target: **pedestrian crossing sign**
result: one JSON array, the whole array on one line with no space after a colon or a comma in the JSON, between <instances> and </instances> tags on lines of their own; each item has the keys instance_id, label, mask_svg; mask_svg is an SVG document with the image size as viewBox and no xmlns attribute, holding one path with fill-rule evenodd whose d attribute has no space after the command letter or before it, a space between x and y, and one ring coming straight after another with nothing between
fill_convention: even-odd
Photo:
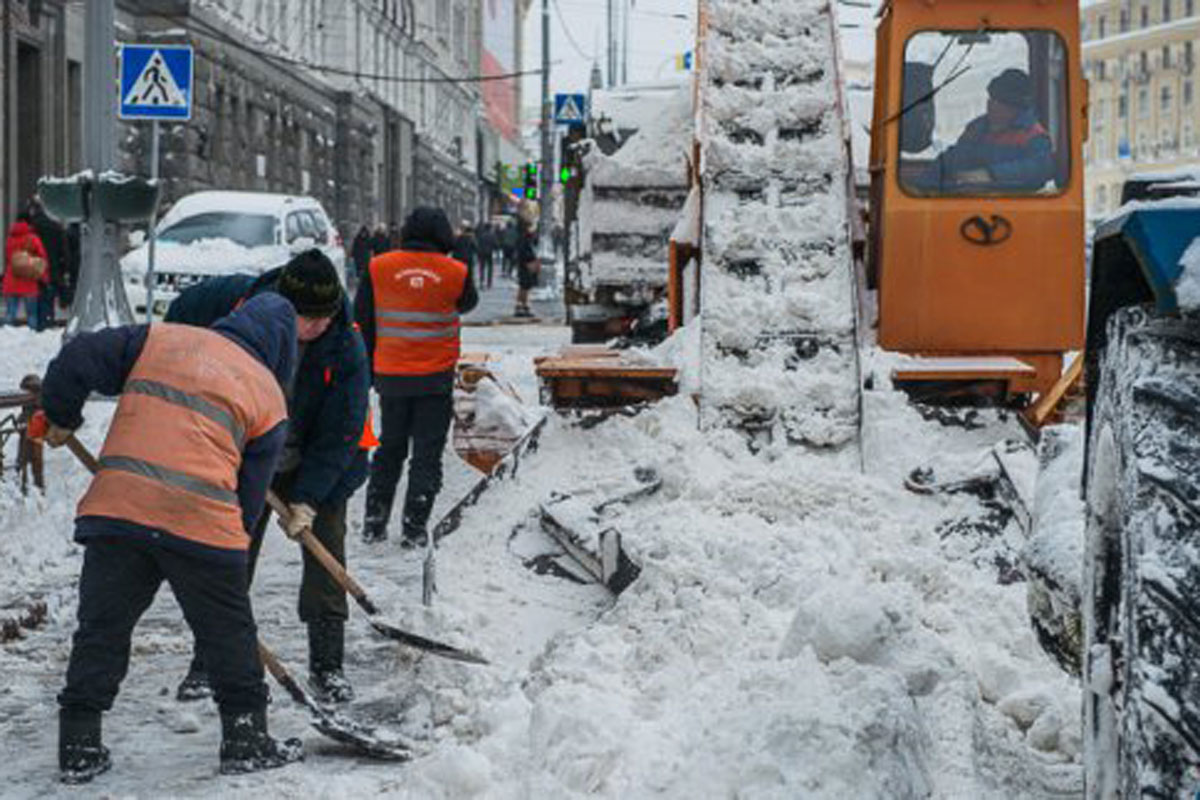
<instances>
[{"instance_id":1,"label":"pedestrian crossing sign","mask_svg":"<svg viewBox=\"0 0 1200 800\"><path fill-rule=\"evenodd\" d=\"M193 49L187 45L157 45L125 44L120 47L120 92L118 116L122 119L165 120L188 120L191 116L193 76Z\"/></svg>"},{"instance_id":2,"label":"pedestrian crossing sign","mask_svg":"<svg viewBox=\"0 0 1200 800\"><path fill-rule=\"evenodd\" d=\"M586 95L582 94L555 94L555 123L571 126L585 126Z\"/></svg>"}]
</instances>

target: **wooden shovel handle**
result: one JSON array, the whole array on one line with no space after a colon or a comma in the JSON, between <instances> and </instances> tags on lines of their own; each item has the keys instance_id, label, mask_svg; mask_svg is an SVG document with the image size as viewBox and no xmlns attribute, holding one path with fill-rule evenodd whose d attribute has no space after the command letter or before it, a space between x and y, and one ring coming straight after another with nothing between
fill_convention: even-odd
<instances>
[{"instance_id":1,"label":"wooden shovel handle","mask_svg":"<svg viewBox=\"0 0 1200 800\"><path fill-rule=\"evenodd\" d=\"M310 528L306 528L299 537L299 541L346 592L350 594L367 613L373 615L378 613L378 609L370 599L364 590L313 534ZM273 491L268 491L267 498L269 504L285 524L289 521L290 515L286 505Z\"/></svg>"}]
</instances>

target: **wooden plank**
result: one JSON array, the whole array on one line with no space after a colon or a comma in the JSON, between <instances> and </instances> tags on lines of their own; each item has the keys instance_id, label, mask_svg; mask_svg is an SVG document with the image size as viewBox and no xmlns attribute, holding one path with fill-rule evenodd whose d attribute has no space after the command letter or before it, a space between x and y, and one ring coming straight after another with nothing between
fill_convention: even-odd
<instances>
[{"instance_id":1,"label":"wooden plank","mask_svg":"<svg viewBox=\"0 0 1200 800\"><path fill-rule=\"evenodd\" d=\"M536 369L538 377L627 378L645 378L674 379L677 373L675 368L648 365L636 365L624 363L616 364L597 364L585 362L571 361L573 362L545 362Z\"/></svg>"},{"instance_id":2,"label":"wooden plank","mask_svg":"<svg viewBox=\"0 0 1200 800\"><path fill-rule=\"evenodd\" d=\"M1045 425L1058 407L1060 403L1074 385L1076 385L1082 376L1083 366L1083 353L1079 352L1068 368L1059 379L1031 408L1026 411L1026 417L1035 427L1040 428Z\"/></svg>"}]
</instances>

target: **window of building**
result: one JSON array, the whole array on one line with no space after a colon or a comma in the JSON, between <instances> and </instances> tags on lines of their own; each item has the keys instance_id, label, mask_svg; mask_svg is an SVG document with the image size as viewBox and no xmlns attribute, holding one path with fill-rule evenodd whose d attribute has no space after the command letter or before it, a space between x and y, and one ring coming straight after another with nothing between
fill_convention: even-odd
<instances>
[{"instance_id":1,"label":"window of building","mask_svg":"<svg viewBox=\"0 0 1200 800\"><path fill-rule=\"evenodd\" d=\"M1185 16L1193 16L1194 12L1194 0L1185 0L1184 9L1185 7Z\"/></svg>"},{"instance_id":2,"label":"window of building","mask_svg":"<svg viewBox=\"0 0 1200 800\"><path fill-rule=\"evenodd\" d=\"M1139 53L1139 66L1142 74L1147 74L1149 71L1149 63L1148 54L1145 50Z\"/></svg>"},{"instance_id":3,"label":"window of building","mask_svg":"<svg viewBox=\"0 0 1200 800\"><path fill-rule=\"evenodd\" d=\"M1195 145L1192 123L1189 121L1184 123L1183 129L1182 131L1183 147L1187 148L1191 148Z\"/></svg>"},{"instance_id":4,"label":"window of building","mask_svg":"<svg viewBox=\"0 0 1200 800\"><path fill-rule=\"evenodd\" d=\"M1128 98L1126 94L1121 94L1118 99L1118 117L1122 119L1126 118L1128 115Z\"/></svg>"},{"instance_id":5,"label":"window of building","mask_svg":"<svg viewBox=\"0 0 1200 800\"><path fill-rule=\"evenodd\" d=\"M1097 79L1100 81L1104 81L1106 78L1106 61L1102 60L1097 63Z\"/></svg>"},{"instance_id":6,"label":"window of building","mask_svg":"<svg viewBox=\"0 0 1200 800\"><path fill-rule=\"evenodd\" d=\"M1188 41L1184 43L1183 52L1183 63L1186 68L1190 69L1193 65L1194 54L1192 41Z\"/></svg>"},{"instance_id":7,"label":"window of building","mask_svg":"<svg viewBox=\"0 0 1200 800\"><path fill-rule=\"evenodd\" d=\"M1102 185L1101 186L1097 186L1094 192L1094 202L1096 209L1096 211L1102 213L1106 211L1107 201L1107 194L1106 187Z\"/></svg>"},{"instance_id":8,"label":"window of building","mask_svg":"<svg viewBox=\"0 0 1200 800\"><path fill-rule=\"evenodd\" d=\"M1138 112L1139 118L1149 118L1149 110L1148 91L1145 87L1138 90L1137 100Z\"/></svg>"},{"instance_id":9,"label":"window of building","mask_svg":"<svg viewBox=\"0 0 1200 800\"><path fill-rule=\"evenodd\" d=\"M1166 23L1171 20L1171 0L1162 0L1162 22Z\"/></svg>"},{"instance_id":10,"label":"window of building","mask_svg":"<svg viewBox=\"0 0 1200 800\"><path fill-rule=\"evenodd\" d=\"M1098 37L1102 39L1106 36L1106 20L1105 16L1101 15L1098 20Z\"/></svg>"},{"instance_id":11,"label":"window of building","mask_svg":"<svg viewBox=\"0 0 1200 800\"><path fill-rule=\"evenodd\" d=\"M1149 7L1144 5L1140 7L1140 26L1143 28L1148 27L1149 23Z\"/></svg>"},{"instance_id":12,"label":"window of building","mask_svg":"<svg viewBox=\"0 0 1200 800\"><path fill-rule=\"evenodd\" d=\"M1170 46L1163 46L1161 53L1161 64L1164 69L1171 67L1171 51Z\"/></svg>"},{"instance_id":13,"label":"window of building","mask_svg":"<svg viewBox=\"0 0 1200 800\"><path fill-rule=\"evenodd\" d=\"M1129 13L1127 9L1121 9L1119 16L1119 31L1122 33L1127 32L1129 28Z\"/></svg>"},{"instance_id":14,"label":"window of building","mask_svg":"<svg viewBox=\"0 0 1200 800\"><path fill-rule=\"evenodd\" d=\"M1167 86L1163 86L1160 93L1161 103L1161 111L1165 113L1171 111L1172 97L1171 87Z\"/></svg>"},{"instance_id":15,"label":"window of building","mask_svg":"<svg viewBox=\"0 0 1200 800\"><path fill-rule=\"evenodd\" d=\"M1182 101L1184 106L1190 106L1193 101L1193 84L1191 80L1184 80L1182 87Z\"/></svg>"}]
</instances>

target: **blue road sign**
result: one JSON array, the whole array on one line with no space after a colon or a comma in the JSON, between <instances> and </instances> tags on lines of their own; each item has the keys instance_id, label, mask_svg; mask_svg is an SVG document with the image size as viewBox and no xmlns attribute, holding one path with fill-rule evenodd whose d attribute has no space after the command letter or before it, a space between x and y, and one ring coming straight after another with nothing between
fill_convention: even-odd
<instances>
[{"instance_id":1,"label":"blue road sign","mask_svg":"<svg viewBox=\"0 0 1200 800\"><path fill-rule=\"evenodd\" d=\"M584 126L586 122L586 96L582 94L555 94L555 123L572 126Z\"/></svg>"},{"instance_id":2,"label":"blue road sign","mask_svg":"<svg viewBox=\"0 0 1200 800\"><path fill-rule=\"evenodd\" d=\"M193 49L187 45L159 45L125 44L120 47L120 92L118 116L122 119L165 120L188 120L191 116L193 77Z\"/></svg>"}]
</instances>

